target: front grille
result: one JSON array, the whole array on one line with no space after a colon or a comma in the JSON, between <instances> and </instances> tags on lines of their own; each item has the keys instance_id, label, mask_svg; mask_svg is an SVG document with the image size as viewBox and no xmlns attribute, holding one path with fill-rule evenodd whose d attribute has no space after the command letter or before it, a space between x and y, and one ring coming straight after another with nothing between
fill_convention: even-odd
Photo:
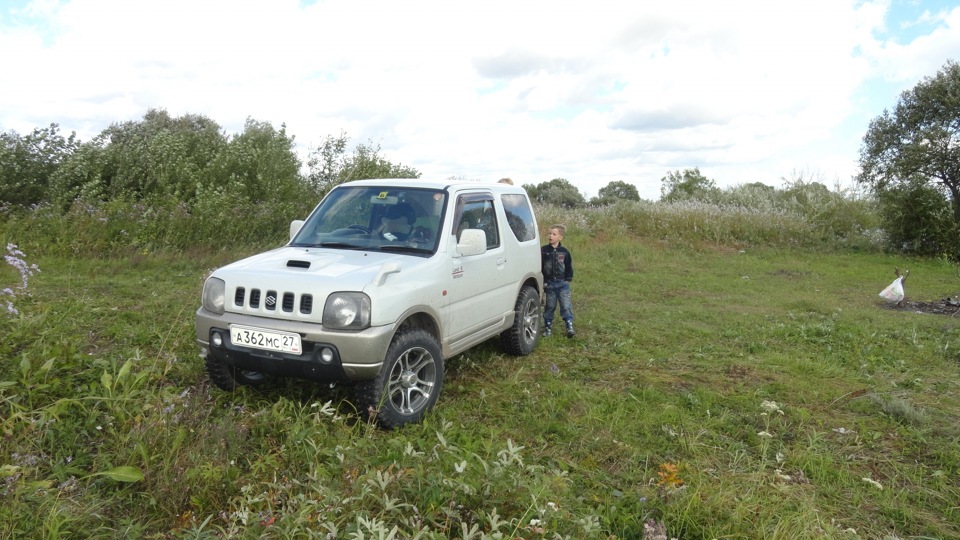
<instances>
[{"instance_id":1,"label":"front grille","mask_svg":"<svg viewBox=\"0 0 960 540\"><path fill-rule=\"evenodd\" d=\"M255 288L237 287L234 294L234 304L238 307L244 307L254 310L280 311L284 313L291 313L298 312L303 315L311 315L313 311L314 297L310 294L298 295L292 292L279 292L275 290L264 291Z\"/></svg>"}]
</instances>

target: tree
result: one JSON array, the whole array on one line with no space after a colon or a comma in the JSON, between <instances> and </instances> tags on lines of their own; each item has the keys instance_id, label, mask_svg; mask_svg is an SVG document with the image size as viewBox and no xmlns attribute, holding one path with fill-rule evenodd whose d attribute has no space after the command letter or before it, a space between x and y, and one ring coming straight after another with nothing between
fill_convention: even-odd
<instances>
[{"instance_id":1,"label":"tree","mask_svg":"<svg viewBox=\"0 0 960 540\"><path fill-rule=\"evenodd\" d=\"M150 109L141 120L112 124L92 140L79 146L53 176L50 198L66 208L77 198L103 201L120 198L143 199L155 196L175 201L192 202L199 194L222 193L248 201L271 200L301 200L304 186L299 160L294 149L294 137L287 135L285 125L278 130L268 123L248 118L242 133L227 137L216 122L204 116L188 114L174 119L164 110Z\"/></svg>"},{"instance_id":2,"label":"tree","mask_svg":"<svg viewBox=\"0 0 960 540\"><path fill-rule=\"evenodd\" d=\"M380 178L419 178L421 173L414 168L400 164L395 164L388 160L380 154L381 149L379 144L374 144L371 140L368 144L358 144L351 158L347 159L341 172L341 177L344 182L354 180Z\"/></svg>"},{"instance_id":3,"label":"tree","mask_svg":"<svg viewBox=\"0 0 960 540\"><path fill-rule=\"evenodd\" d=\"M60 134L58 124L50 124L48 128L35 128L30 134L22 137L13 131L0 134L0 201L18 205L31 205L47 199L51 180L60 166L80 146L73 132L66 139Z\"/></svg>"},{"instance_id":4,"label":"tree","mask_svg":"<svg viewBox=\"0 0 960 540\"><path fill-rule=\"evenodd\" d=\"M172 195L182 200L190 200L198 187L206 184L217 178L211 168L227 143L227 139L216 122L202 115L189 115L173 118L163 109L150 109L141 121L113 124L100 134L103 155L102 168L95 171L100 178L87 178L82 181L87 193L103 199L122 197L142 198L153 195Z\"/></svg>"},{"instance_id":5,"label":"tree","mask_svg":"<svg viewBox=\"0 0 960 540\"><path fill-rule=\"evenodd\" d=\"M596 206L603 206L613 204L620 200L640 201L639 193L635 185L621 181L613 181L606 186L599 189L598 196L591 199L590 204Z\"/></svg>"},{"instance_id":6,"label":"tree","mask_svg":"<svg viewBox=\"0 0 960 540\"><path fill-rule=\"evenodd\" d=\"M216 176L208 181L215 186L239 185L248 199L254 201L263 199L292 200L302 197L303 180L300 175L300 161L294 149L294 136L287 136L285 124L278 131L269 123L247 118L243 133L231 137L217 158L215 170L210 173Z\"/></svg>"},{"instance_id":7,"label":"tree","mask_svg":"<svg viewBox=\"0 0 960 540\"><path fill-rule=\"evenodd\" d=\"M682 172L678 171L668 172L667 176L661 179L661 202L675 202L685 200L711 200L719 191L714 181L703 176L697 167L693 169L687 169Z\"/></svg>"},{"instance_id":8,"label":"tree","mask_svg":"<svg viewBox=\"0 0 960 540\"><path fill-rule=\"evenodd\" d=\"M385 178L419 178L421 173L412 167L392 163L380 154L381 147L371 141L368 145L360 144L355 147L352 155L347 155L348 136L342 131L338 137L328 135L322 144L310 150L307 161L308 171L307 180L321 196L337 185L351 180Z\"/></svg>"},{"instance_id":9,"label":"tree","mask_svg":"<svg viewBox=\"0 0 960 540\"><path fill-rule=\"evenodd\" d=\"M339 178L345 156L346 148L350 138L342 131L338 137L328 135L320 145L311 149L308 156L307 163L309 172L307 177L308 181L320 195L325 193L340 183Z\"/></svg>"},{"instance_id":10,"label":"tree","mask_svg":"<svg viewBox=\"0 0 960 540\"><path fill-rule=\"evenodd\" d=\"M77 198L96 200L103 197L102 183L107 158L105 150L107 142L101 134L91 140L83 143L65 160L52 176L49 191L49 200L65 209L69 207Z\"/></svg>"},{"instance_id":11,"label":"tree","mask_svg":"<svg viewBox=\"0 0 960 540\"><path fill-rule=\"evenodd\" d=\"M556 178L548 182L543 182L534 186L528 184L523 186L533 200L543 204L547 204L569 208L576 208L586 206L586 199L575 186L565 179L561 178Z\"/></svg>"},{"instance_id":12,"label":"tree","mask_svg":"<svg viewBox=\"0 0 960 540\"><path fill-rule=\"evenodd\" d=\"M892 197L886 192L923 194L924 201L932 194L928 191L917 191L918 186L930 186L952 207L952 255L960 258L960 200L960 64L951 60L933 77L927 77L910 90L903 92L893 111L884 110L883 114L871 121L860 150L860 172L856 178L858 182L871 188L879 197L882 204L907 204L914 197ZM923 220L937 220L936 216L923 214L914 217ZM914 237L906 242L913 243L922 240ZM921 230L934 229L932 222L930 227L921 226ZM904 215L912 212L899 212Z\"/></svg>"}]
</instances>

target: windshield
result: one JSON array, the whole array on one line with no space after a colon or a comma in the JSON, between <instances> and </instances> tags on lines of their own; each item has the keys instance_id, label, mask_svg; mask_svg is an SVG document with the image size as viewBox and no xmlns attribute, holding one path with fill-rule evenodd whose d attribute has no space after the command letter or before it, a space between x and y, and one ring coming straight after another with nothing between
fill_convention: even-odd
<instances>
[{"instance_id":1,"label":"windshield","mask_svg":"<svg viewBox=\"0 0 960 540\"><path fill-rule=\"evenodd\" d=\"M379 250L405 252L416 254L431 254L436 250L447 198L445 192L431 189L374 187L339 187L334 189L308 218L290 245L296 247L325 247L339 249Z\"/></svg>"}]
</instances>

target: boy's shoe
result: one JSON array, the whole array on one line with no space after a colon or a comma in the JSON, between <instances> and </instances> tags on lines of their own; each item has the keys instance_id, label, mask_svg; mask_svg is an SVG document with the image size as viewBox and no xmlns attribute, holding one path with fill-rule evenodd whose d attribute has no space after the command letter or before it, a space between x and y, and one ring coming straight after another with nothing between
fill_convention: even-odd
<instances>
[{"instance_id":1,"label":"boy's shoe","mask_svg":"<svg viewBox=\"0 0 960 540\"><path fill-rule=\"evenodd\" d=\"M574 329L572 321L568 321L567 323L566 321L566 334L568 338L573 338L576 334L576 333Z\"/></svg>"},{"instance_id":2,"label":"boy's shoe","mask_svg":"<svg viewBox=\"0 0 960 540\"><path fill-rule=\"evenodd\" d=\"M543 333L544 337L548 337L552 335L552 329L550 325L546 325L544 328L544 332Z\"/></svg>"}]
</instances>

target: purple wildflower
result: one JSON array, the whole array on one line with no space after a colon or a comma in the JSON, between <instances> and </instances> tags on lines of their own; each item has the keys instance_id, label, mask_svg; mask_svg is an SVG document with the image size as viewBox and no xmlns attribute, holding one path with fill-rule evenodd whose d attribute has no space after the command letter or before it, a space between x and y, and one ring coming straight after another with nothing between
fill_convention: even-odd
<instances>
[{"instance_id":1,"label":"purple wildflower","mask_svg":"<svg viewBox=\"0 0 960 540\"><path fill-rule=\"evenodd\" d=\"M18 310L14 307L13 302L19 295L24 293L27 288L29 279L36 273L40 271L36 264L28 264L25 260L25 254L20 250L16 244L9 243L6 247L7 254L4 256L4 260L20 273L21 283L15 290L8 287L0 290L0 297L8 297L4 300L7 313L11 315L19 315Z\"/></svg>"}]
</instances>

